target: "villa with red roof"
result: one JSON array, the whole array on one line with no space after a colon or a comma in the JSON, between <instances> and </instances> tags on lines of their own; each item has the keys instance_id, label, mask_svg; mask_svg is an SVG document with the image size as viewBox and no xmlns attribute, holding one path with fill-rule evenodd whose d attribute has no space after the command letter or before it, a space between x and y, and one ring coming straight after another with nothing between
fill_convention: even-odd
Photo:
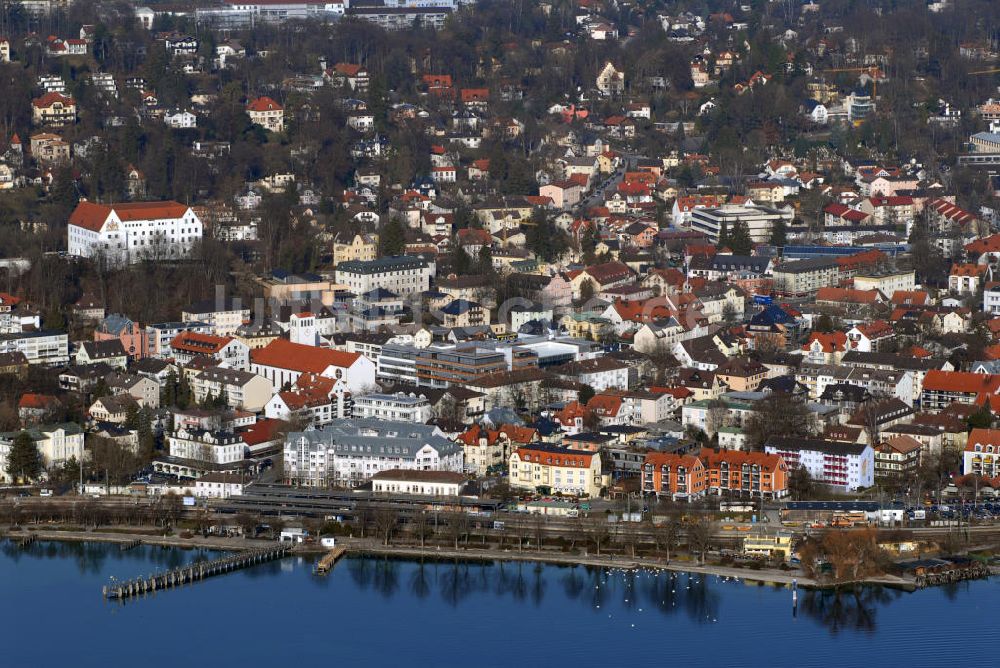
<instances>
[{"instance_id":1,"label":"villa with red roof","mask_svg":"<svg viewBox=\"0 0 1000 668\"><path fill-rule=\"evenodd\" d=\"M82 200L70 216L67 233L69 254L87 258L103 257L115 264L132 264L148 259L165 259L185 257L202 237L203 224L191 207L174 201L101 204Z\"/></svg>"},{"instance_id":2,"label":"villa with red roof","mask_svg":"<svg viewBox=\"0 0 1000 668\"><path fill-rule=\"evenodd\" d=\"M343 382L346 388L353 393L358 393L375 386L376 365L369 359L360 353L350 353L324 348L294 343L285 339L276 339L266 346L252 351L250 357L250 371L269 379L276 388L295 384L302 374L310 373Z\"/></svg>"},{"instance_id":3,"label":"villa with red roof","mask_svg":"<svg viewBox=\"0 0 1000 668\"><path fill-rule=\"evenodd\" d=\"M199 358L207 358L215 361L222 366L233 369L246 369L248 363L249 347L244 343L232 337L226 336L217 336L191 331L182 331L171 340L170 347L174 357L178 363L186 365Z\"/></svg>"},{"instance_id":4,"label":"villa with red roof","mask_svg":"<svg viewBox=\"0 0 1000 668\"><path fill-rule=\"evenodd\" d=\"M266 96L253 99L247 106L247 112L250 117L251 122L262 127L267 130L273 132L282 132L284 128L284 111L283 106L271 98Z\"/></svg>"}]
</instances>

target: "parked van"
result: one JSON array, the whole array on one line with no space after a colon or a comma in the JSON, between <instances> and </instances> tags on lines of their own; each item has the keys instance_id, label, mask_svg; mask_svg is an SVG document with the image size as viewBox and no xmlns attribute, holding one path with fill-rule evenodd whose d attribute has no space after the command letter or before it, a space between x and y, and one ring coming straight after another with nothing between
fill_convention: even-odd
<instances>
[{"instance_id":1,"label":"parked van","mask_svg":"<svg viewBox=\"0 0 1000 668\"><path fill-rule=\"evenodd\" d=\"M332 548L336 546L336 541L335 537L322 537L320 541L321 546L325 548Z\"/></svg>"}]
</instances>

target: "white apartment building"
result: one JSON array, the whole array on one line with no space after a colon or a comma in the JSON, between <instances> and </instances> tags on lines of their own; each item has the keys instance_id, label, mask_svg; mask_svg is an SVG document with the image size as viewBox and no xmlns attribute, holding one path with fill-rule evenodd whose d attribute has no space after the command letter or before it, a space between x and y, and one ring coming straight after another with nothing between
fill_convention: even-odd
<instances>
[{"instance_id":1,"label":"white apartment building","mask_svg":"<svg viewBox=\"0 0 1000 668\"><path fill-rule=\"evenodd\" d=\"M785 459L791 469L800 466L805 467L814 481L835 488L839 491L849 492L870 487L874 484L874 449L869 445L865 444L838 442L815 438L776 437L765 443L765 454L778 454Z\"/></svg>"},{"instance_id":2,"label":"white apartment building","mask_svg":"<svg viewBox=\"0 0 1000 668\"><path fill-rule=\"evenodd\" d=\"M772 226L779 220L790 224L793 218L793 210L759 206L743 206L726 205L715 208L698 208L691 212L691 228L706 233L713 243L717 243L724 229L731 233L738 222L746 223L751 239L755 242L766 242L770 237Z\"/></svg>"},{"instance_id":3,"label":"white apartment building","mask_svg":"<svg viewBox=\"0 0 1000 668\"><path fill-rule=\"evenodd\" d=\"M30 364L55 365L63 365L68 363L70 358L68 336L65 332L61 332L49 330L41 330L0 335L0 353L9 353L18 352L22 353Z\"/></svg>"},{"instance_id":4,"label":"white apartment building","mask_svg":"<svg viewBox=\"0 0 1000 668\"><path fill-rule=\"evenodd\" d=\"M398 392L393 394L377 393L361 396L354 398L353 417L358 418L372 418L424 424L432 418L432 408L427 398L422 396L417 396L411 393Z\"/></svg>"},{"instance_id":5,"label":"white apartment building","mask_svg":"<svg viewBox=\"0 0 1000 668\"><path fill-rule=\"evenodd\" d=\"M985 313L993 315L1000 315L1000 286L984 290L983 297L983 309Z\"/></svg>"},{"instance_id":6,"label":"white apartment building","mask_svg":"<svg viewBox=\"0 0 1000 668\"><path fill-rule=\"evenodd\" d=\"M462 473L464 466L464 452L461 445L450 440L437 427L403 422L372 419L353 419L337 422L320 429L289 434L284 445L284 469L286 480L296 484L324 487L331 483L356 485L369 479L379 472L397 469L424 471L447 471Z\"/></svg>"},{"instance_id":7,"label":"white apartment building","mask_svg":"<svg viewBox=\"0 0 1000 668\"><path fill-rule=\"evenodd\" d=\"M250 307L242 304L239 299L220 298L199 301L186 307L182 310L181 318L184 323L208 323L212 329L210 333L220 336L232 336L244 323L249 322L251 312Z\"/></svg>"},{"instance_id":8,"label":"white apartment building","mask_svg":"<svg viewBox=\"0 0 1000 668\"><path fill-rule=\"evenodd\" d=\"M200 220L190 207L173 201L159 202L135 202L115 204L104 204L82 201L77 205L68 222L68 251L70 255L92 258L102 256L114 264L128 264L150 259L165 259L185 257L202 237L203 227Z\"/></svg>"},{"instance_id":9,"label":"white apartment building","mask_svg":"<svg viewBox=\"0 0 1000 668\"><path fill-rule=\"evenodd\" d=\"M335 277L337 283L346 286L355 294L364 294L379 288L388 290L401 297L407 297L427 291L430 286L430 280L435 270L433 265L421 258L408 256L394 256L368 261L352 261L342 262L337 266Z\"/></svg>"},{"instance_id":10,"label":"white apartment building","mask_svg":"<svg viewBox=\"0 0 1000 668\"><path fill-rule=\"evenodd\" d=\"M73 423L35 426L26 431L38 449L44 467L49 468L60 465L71 459L81 461L84 455L84 432L79 426ZM8 459L11 447L21 431L0 433L0 482L9 483L13 481L7 470Z\"/></svg>"},{"instance_id":11,"label":"white apartment building","mask_svg":"<svg viewBox=\"0 0 1000 668\"><path fill-rule=\"evenodd\" d=\"M224 397L230 408L255 412L261 411L273 395L273 385L268 379L250 372L222 367L203 370L192 380L191 385L195 401L200 403L209 397Z\"/></svg>"},{"instance_id":12,"label":"white apartment building","mask_svg":"<svg viewBox=\"0 0 1000 668\"><path fill-rule=\"evenodd\" d=\"M243 461L246 451L246 445L240 436L229 432L217 432L183 427L177 431L168 435L167 439L170 455L178 458L218 464L228 464Z\"/></svg>"}]
</instances>

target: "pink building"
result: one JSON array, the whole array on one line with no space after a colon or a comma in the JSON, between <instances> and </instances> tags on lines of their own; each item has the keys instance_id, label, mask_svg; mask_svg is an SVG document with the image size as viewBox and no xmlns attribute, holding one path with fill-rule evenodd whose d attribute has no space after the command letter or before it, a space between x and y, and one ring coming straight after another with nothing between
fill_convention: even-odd
<instances>
[{"instance_id":1,"label":"pink building","mask_svg":"<svg viewBox=\"0 0 1000 668\"><path fill-rule=\"evenodd\" d=\"M146 330L137 323L121 314L109 314L95 330L93 337L94 341L119 340L130 357L136 360L146 357L148 350L148 336Z\"/></svg>"}]
</instances>

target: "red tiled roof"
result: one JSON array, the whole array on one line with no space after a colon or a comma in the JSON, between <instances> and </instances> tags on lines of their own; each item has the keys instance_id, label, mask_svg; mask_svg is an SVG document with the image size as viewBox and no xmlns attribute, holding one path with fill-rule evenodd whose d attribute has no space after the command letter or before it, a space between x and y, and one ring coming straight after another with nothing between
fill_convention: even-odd
<instances>
[{"instance_id":1,"label":"red tiled roof","mask_svg":"<svg viewBox=\"0 0 1000 668\"><path fill-rule=\"evenodd\" d=\"M530 461L563 467L590 468L592 459L597 453L575 450L551 448L539 449L528 447L522 447L515 451L522 461Z\"/></svg>"},{"instance_id":2,"label":"red tiled roof","mask_svg":"<svg viewBox=\"0 0 1000 668\"><path fill-rule=\"evenodd\" d=\"M646 323L668 318L673 314L668 306L658 298L644 301L616 301L613 308L624 321L640 322Z\"/></svg>"},{"instance_id":3,"label":"red tiled roof","mask_svg":"<svg viewBox=\"0 0 1000 668\"><path fill-rule=\"evenodd\" d=\"M912 290L908 291L900 290L896 290L893 294L890 300L893 305L912 305L917 304L922 305L927 303L928 299L928 293L920 290Z\"/></svg>"},{"instance_id":4,"label":"red tiled roof","mask_svg":"<svg viewBox=\"0 0 1000 668\"><path fill-rule=\"evenodd\" d=\"M977 220L977 216L962 209L949 201L942 199L936 199L926 204L928 208L949 221L964 225Z\"/></svg>"},{"instance_id":5,"label":"red tiled roof","mask_svg":"<svg viewBox=\"0 0 1000 668\"><path fill-rule=\"evenodd\" d=\"M1000 234L996 234L990 236L975 240L965 246L965 250L971 255L977 256L986 253L991 252L995 253L1000 252Z\"/></svg>"},{"instance_id":6,"label":"red tiled roof","mask_svg":"<svg viewBox=\"0 0 1000 668\"><path fill-rule=\"evenodd\" d=\"M489 99L489 88L466 88L460 91L461 102L466 103L476 101L484 101Z\"/></svg>"},{"instance_id":7,"label":"red tiled roof","mask_svg":"<svg viewBox=\"0 0 1000 668\"><path fill-rule=\"evenodd\" d=\"M750 452L722 449L717 451L713 449L703 448L698 456L707 468L717 468L724 462L728 462L731 468L740 467L744 464L758 464L762 469L771 470L777 469L782 462L782 457L778 455L759 452Z\"/></svg>"},{"instance_id":8,"label":"red tiled roof","mask_svg":"<svg viewBox=\"0 0 1000 668\"><path fill-rule=\"evenodd\" d=\"M194 332L181 332L174 337L170 342L170 346L172 350L196 354L213 354L218 352L227 344L234 339L231 337L223 337Z\"/></svg>"},{"instance_id":9,"label":"red tiled roof","mask_svg":"<svg viewBox=\"0 0 1000 668\"><path fill-rule=\"evenodd\" d=\"M969 433L965 450L974 453L976 445L985 446L992 446L994 454L1000 452L1000 429L991 429L975 428Z\"/></svg>"},{"instance_id":10,"label":"red tiled roof","mask_svg":"<svg viewBox=\"0 0 1000 668\"><path fill-rule=\"evenodd\" d=\"M265 347L251 351L251 359L253 363L265 366L287 369L304 373L309 372L320 374L330 366L349 368L363 356L358 353L350 353L294 343L284 339L276 339Z\"/></svg>"},{"instance_id":11,"label":"red tiled roof","mask_svg":"<svg viewBox=\"0 0 1000 668\"><path fill-rule=\"evenodd\" d=\"M596 395L589 400L586 407L601 416L613 417L618 415L622 405L622 401L621 397L609 395Z\"/></svg>"},{"instance_id":12,"label":"red tiled roof","mask_svg":"<svg viewBox=\"0 0 1000 668\"><path fill-rule=\"evenodd\" d=\"M925 376L923 384L923 391L932 391L951 392L967 394L975 394L982 393L995 394L1000 387L1000 376L967 372L936 370L929 370Z\"/></svg>"},{"instance_id":13,"label":"red tiled roof","mask_svg":"<svg viewBox=\"0 0 1000 668\"><path fill-rule=\"evenodd\" d=\"M183 217L189 207L174 201L150 202L136 202L113 204L100 204L81 200L69 218L69 224L97 232L101 230L108 217L113 213L123 222L142 220L172 219Z\"/></svg>"},{"instance_id":14,"label":"red tiled roof","mask_svg":"<svg viewBox=\"0 0 1000 668\"><path fill-rule=\"evenodd\" d=\"M71 97L65 96L57 92L49 92L33 100L32 104L36 107L41 109L49 107L56 103L61 103L65 106L75 105L75 100Z\"/></svg>"},{"instance_id":15,"label":"red tiled roof","mask_svg":"<svg viewBox=\"0 0 1000 668\"><path fill-rule=\"evenodd\" d=\"M813 342L820 342L823 352L828 353L846 350L847 340L847 336L845 332L836 331L831 333L813 332L810 337L807 343L802 346L803 350L807 351L811 349Z\"/></svg>"},{"instance_id":16,"label":"red tiled roof","mask_svg":"<svg viewBox=\"0 0 1000 668\"><path fill-rule=\"evenodd\" d=\"M674 453L653 452L646 455L645 463L657 468L665 465L673 467L678 466L684 466L690 471L699 467L704 468L704 465L698 457L688 454L685 455Z\"/></svg>"},{"instance_id":17,"label":"red tiled roof","mask_svg":"<svg viewBox=\"0 0 1000 668\"><path fill-rule=\"evenodd\" d=\"M246 445L250 446L257 445L278 439L280 435L281 430L287 427L287 423L282 420L266 418L259 418L256 423L240 433L242 439Z\"/></svg>"},{"instance_id":18,"label":"red tiled roof","mask_svg":"<svg viewBox=\"0 0 1000 668\"><path fill-rule=\"evenodd\" d=\"M620 262L608 262L602 264L594 265L586 268L585 270L588 275L602 285L606 283L630 277L633 271L626 265Z\"/></svg>"},{"instance_id":19,"label":"red tiled roof","mask_svg":"<svg viewBox=\"0 0 1000 668\"><path fill-rule=\"evenodd\" d=\"M337 72L349 77L355 77L363 68L363 66L359 64L349 63L336 63L333 68Z\"/></svg>"},{"instance_id":20,"label":"red tiled roof","mask_svg":"<svg viewBox=\"0 0 1000 668\"><path fill-rule=\"evenodd\" d=\"M987 266L968 263L966 264L953 264L951 268L950 276L978 277L986 273Z\"/></svg>"},{"instance_id":21,"label":"red tiled roof","mask_svg":"<svg viewBox=\"0 0 1000 668\"><path fill-rule=\"evenodd\" d=\"M50 395L34 393L25 393L20 399L18 403L18 408L37 409L43 410L51 406L57 402L56 398Z\"/></svg>"},{"instance_id":22,"label":"red tiled roof","mask_svg":"<svg viewBox=\"0 0 1000 668\"><path fill-rule=\"evenodd\" d=\"M283 106L271 98L266 96L262 96L251 101L247 106L248 111L256 112L277 111L283 110Z\"/></svg>"}]
</instances>

